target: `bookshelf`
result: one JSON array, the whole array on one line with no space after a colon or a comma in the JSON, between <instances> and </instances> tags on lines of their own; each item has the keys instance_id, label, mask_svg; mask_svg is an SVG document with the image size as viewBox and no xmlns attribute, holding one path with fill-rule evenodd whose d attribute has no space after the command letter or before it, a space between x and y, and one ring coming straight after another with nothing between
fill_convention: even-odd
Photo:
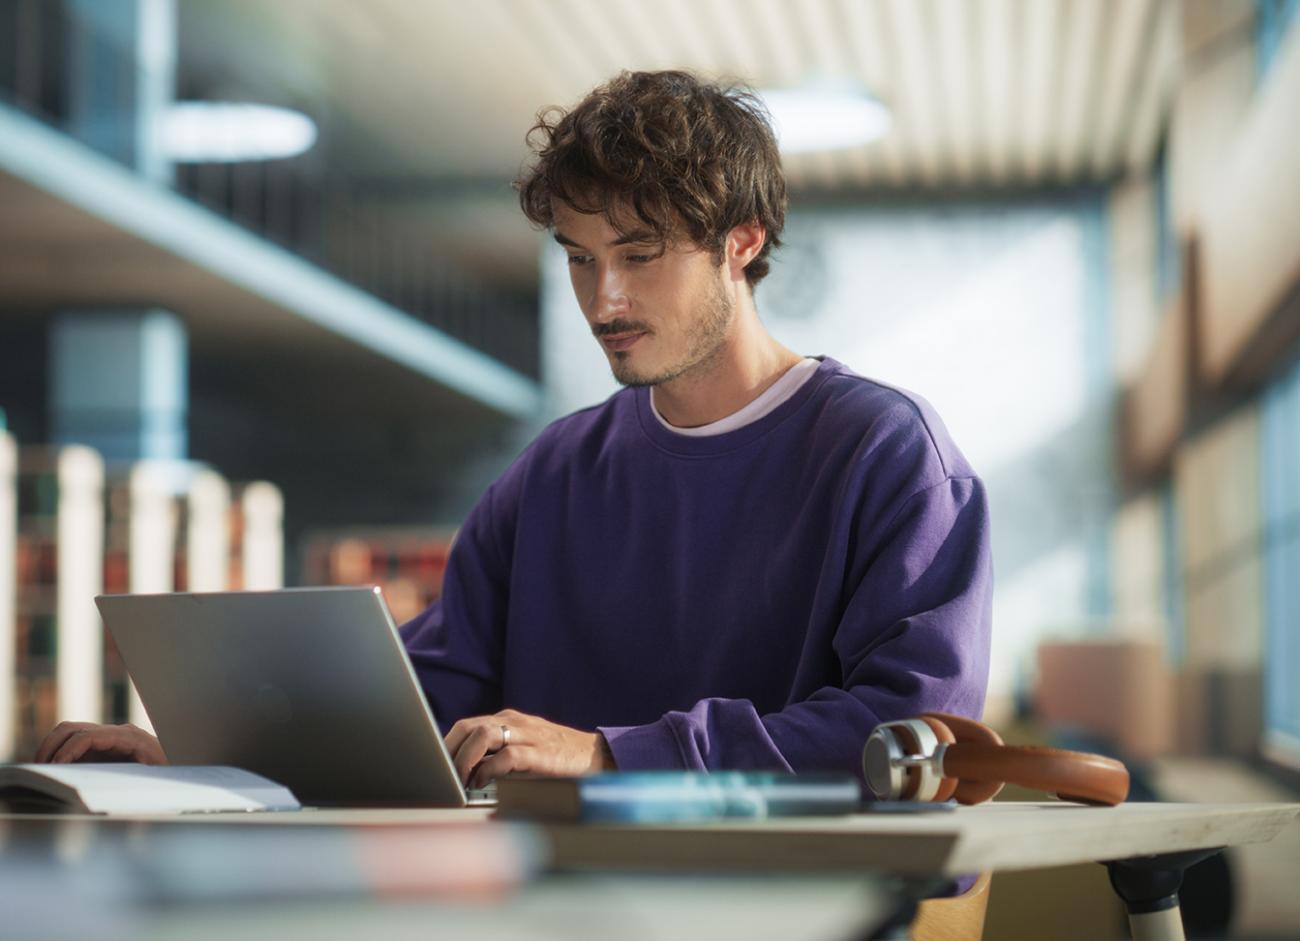
<instances>
[{"instance_id":1,"label":"bookshelf","mask_svg":"<svg viewBox=\"0 0 1300 941\"><path fill-rule=\"evenodd\" d=\"M93 598L98 594L283 587L283 496L272 483L254 482L233 487L219 473L202 465L144 460L109 476L98 453L84 446L18 448L13 436L0 428L0 761L29 760L42 736L60 720L131 722L147 729L151 726L109 635L104 631Z\"/></svg>"},{"instance_id":2,"label":"bookshelf","mask_svg":"<svg viewBox=\"0 0 1300 941\"><path fill-rule=\"evenodd\" d=\"M454 530L430 527L392 527L317 531L308 535L303 544L303 573L305 583L313 585L380 585L395 621L400 624L414 617L441 594L443 579L454 538Z\"/></svg>"},{"instance_id":3,"label":"bookshelf","mask_svg":"<svg viewBox=\"0 0 1300 941\"><path fill-rule=\"evenodd\" d=\"M14 577L12 632L12 695L6 698L14 710L10 755L29 755L46 729L63 719L99 721L103 718L104 653L101 624L92 598L102 590L104 579L104 464L98 454L87 447L71 446L60 448L26 448L18 450L14 478Z\"/></svg>"}]
</instances>

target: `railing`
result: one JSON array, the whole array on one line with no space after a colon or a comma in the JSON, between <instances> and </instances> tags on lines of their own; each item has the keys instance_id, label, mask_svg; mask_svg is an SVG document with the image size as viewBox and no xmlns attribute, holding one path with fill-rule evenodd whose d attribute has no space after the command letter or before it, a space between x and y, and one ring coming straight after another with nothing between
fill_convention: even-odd
<instances>
[{"instance_id":1,"label":"railing","mask_svg":"<svg viewBox=\"0 0 1300 941\"><path fill-rule=\"evenodd\" d=\"M175 191L377 297L524 374L539 376L539 333L536 301L497 291L437 259L431 248L436 232L429 226L426 239L396 230L384 216L382 202L366 195L349 182L320 146L302 157L284 160L175 165L169 184ZM111 113L91 113L71 101L69 73L78 54L83 56L89 25L70 12L68 0L0 0L0 99L90 144L97 150L134 169L140 168L136 122ZM106 69L118 88L135 88L142 70L134 55L109 40L95 45L96 69ZM176 83L187 101L204 97L179 62ZM222 88L238 85L237 76L229 76Z\"/></svg>"}]
</instances>

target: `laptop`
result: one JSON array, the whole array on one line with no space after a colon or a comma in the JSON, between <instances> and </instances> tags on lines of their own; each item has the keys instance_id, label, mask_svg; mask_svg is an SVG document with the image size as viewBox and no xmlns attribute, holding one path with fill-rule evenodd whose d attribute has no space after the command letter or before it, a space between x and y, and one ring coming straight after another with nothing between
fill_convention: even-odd
<instances>
[{"instance_id":1,"label":"laptop","mask_svg":"<svg viewBox=\"0 0 1300 941\"><path fill-rule=\"evenodd\" d=\"M465 806L491 803L491 794L464 790L379 589L332 587L269 591L97 596L96 603L131 676L163 748L172 764L231 765L258 773L288 787L304 806Z\"/></svg>"}]
</instances>

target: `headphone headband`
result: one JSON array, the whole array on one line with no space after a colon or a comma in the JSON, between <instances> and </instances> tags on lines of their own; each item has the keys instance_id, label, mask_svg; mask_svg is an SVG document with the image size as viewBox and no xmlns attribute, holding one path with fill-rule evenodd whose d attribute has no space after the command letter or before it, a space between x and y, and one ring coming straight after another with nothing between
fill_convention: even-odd
<instances>
[{"instance_id":1,"label":"headphone headband","mask_svg":"<svg viewBox=\"0 0 1300 941\"><path fill-rule=\"evenodd\" d=\"M872 733L862 754L867 783L879 799L942 801L954 797L959 803L974 804L990 799L1007 783L1047 791L1062 799L1089 804L1116 805L1127 797L1130 776L1122 762L1098 755L1037 746L1006 746L994 730L967 718L929 712L917 718L880 724Z\"/></svg>"},{"instance_id":2,"label":"headphone headband","mask_svg":"<svg viewBox=\"0 0 1300 941\"><path fill-rule=\"evenodd\" d=\"M962 742L948 746L943 756L943 772L946 777L987 782L1003 782L1053 793L1061 799L1091 804L1116 805L1126 798L1129 787L1129 773L1123 764L1113 759L1097 755L1039 746L1001 746Z\"/></svg>"}]
</instances>

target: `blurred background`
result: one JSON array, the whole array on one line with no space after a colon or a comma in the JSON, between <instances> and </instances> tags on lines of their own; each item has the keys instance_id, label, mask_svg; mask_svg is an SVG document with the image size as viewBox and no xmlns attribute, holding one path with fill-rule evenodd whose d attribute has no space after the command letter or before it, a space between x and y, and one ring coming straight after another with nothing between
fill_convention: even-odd
<instances>
[{"instance_id":1,"label":"blurred background","mask_svg":"<svg viewBox=\"0 0 1300 941\"><path fill-rule=\"evenodd\" d=\"M436 598L454 530L480 493L549 419L601 400L616 388L572 298L561 252L522 218L510 184L528 155L524 135L542 107L571 104L619 70L680 67L744 81L769 96L792 191L786 243L755 299L772 333L801 354L824 354L931 400L991 491L996 577L994 655L987 718L1014 738L1094 748L1127 758L1146 797L1209 800L1295 799L1300 752L1300 0L476 0L0 0L0 758L24 759L57 718L147 721L89 600L98 592L380 583L399 622ZM1299 937L1300 912L1290 890L1300 853L1295 835L1206 875L1200 926L1216 937ZM988 937L1016 936L1012 907L1042 902L1037 935L1107 937L1122 916L1094 870L995 880Z\"/></svg>"}]
</instances>

